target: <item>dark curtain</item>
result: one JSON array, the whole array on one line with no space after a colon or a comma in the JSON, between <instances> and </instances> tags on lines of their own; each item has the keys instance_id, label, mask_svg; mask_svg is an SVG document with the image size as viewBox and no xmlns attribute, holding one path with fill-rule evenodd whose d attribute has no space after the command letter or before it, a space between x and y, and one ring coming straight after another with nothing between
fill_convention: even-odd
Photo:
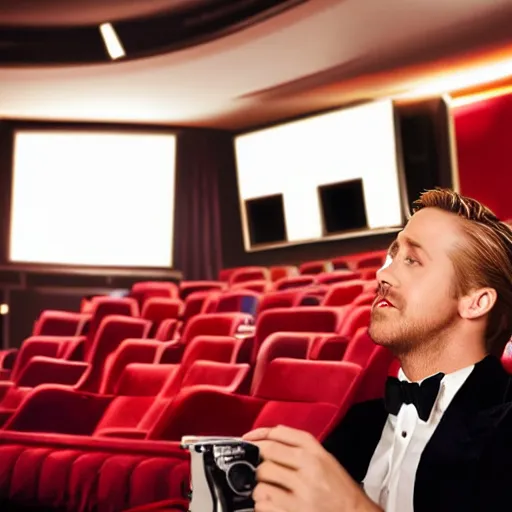
<instances>
[{"instance_id":1,"label":"dark curtain","mask_svg":"<svg viewBox=\"0 0 512 512\"><path fill-rule=\"evenodd\" d=\"M200 130L188 130L179 134L177 144L177 157L174 226L174 268L181 270L186 280L209 279L217 279L219 271L222 267L222 236L221 201L220 194L222 179L227 167L232 167L234 161L233 136L229 133L220 131Z\"/></svg>"}]
</instances>

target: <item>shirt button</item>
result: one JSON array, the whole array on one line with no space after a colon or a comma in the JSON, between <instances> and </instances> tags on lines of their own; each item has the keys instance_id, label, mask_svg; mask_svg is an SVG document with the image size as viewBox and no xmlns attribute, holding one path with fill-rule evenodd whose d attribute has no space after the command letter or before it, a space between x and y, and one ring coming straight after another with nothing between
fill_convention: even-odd
<instances>
[{"instance_id":1,"label":"shirt button","mask_svg":"<svg viewBox=\"0 0 512 512\"><path fill-rule=\"evenodd\" d=\"M406 431L402 431L401 435L402 435L403 438L406 438L407 437L407 433Z\"/></svg>"}]
</instances>

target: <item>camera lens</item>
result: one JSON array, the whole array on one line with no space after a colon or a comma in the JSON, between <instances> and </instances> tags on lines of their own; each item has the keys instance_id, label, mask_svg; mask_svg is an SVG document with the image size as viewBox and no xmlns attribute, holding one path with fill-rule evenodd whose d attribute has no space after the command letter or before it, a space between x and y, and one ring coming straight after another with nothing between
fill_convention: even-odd
<instances>
[{"instance_id":1,"label":"camera lens","mask_svg":"<svg viewBox=\"0 0 512 512\"><path fill-rule=\"evenodd\" d=\"M236 494L244 496L249 496L252 492L256 484L255 473L255 469L249 462L241 461L233 464L227 469L226 478L229 485Z\"/></svg>"}]
</instances>

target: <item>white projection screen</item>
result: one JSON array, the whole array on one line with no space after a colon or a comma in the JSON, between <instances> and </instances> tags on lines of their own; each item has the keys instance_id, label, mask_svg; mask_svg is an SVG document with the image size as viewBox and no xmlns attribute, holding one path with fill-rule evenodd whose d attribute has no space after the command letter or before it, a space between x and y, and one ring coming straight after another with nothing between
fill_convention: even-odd
<instances>
[{"instance_id":1,"label":"white projection screen","mask_svg":"<svg viewBox=\"0 0 512 512\"><path fill-rule=\"evenodd\" d=\"M318 187L358 179L362 179L367 222L369 231L401 226L403 219L399 181L393 105L391 101L378 101L317 116L238 136L235 140L239 191L242 208L242 217L246 250L252 249L248 233L248 227L243 205L244 201L282 193L287 239L284 244L301 243L324 239Z\"/></svg>"},{"instance_id":2,"label":"white projection screen","mask_svg":"<svg viewBox=\"0 0 512 512\"><path fill-rule=\"evenodd\" d=\"M91 266L168 268L172 266L172 254L176 139L173 134L156 134L127 132L87 131L20 130L15 133L13 163L13 174L9 255L12 262L25 263Z\"/></svg>"}]
</instances>

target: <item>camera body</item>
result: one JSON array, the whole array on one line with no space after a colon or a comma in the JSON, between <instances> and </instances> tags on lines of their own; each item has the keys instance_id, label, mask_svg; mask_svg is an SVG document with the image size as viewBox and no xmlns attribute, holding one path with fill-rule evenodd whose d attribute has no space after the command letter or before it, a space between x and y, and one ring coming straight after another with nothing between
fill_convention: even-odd
<instances>
[{"instance_id":1,"label":"camera body","mask_svg":"<svg viewBox=\"0 0 512 512\"><path fill-rule=\"evenodd\" d=\"M191 480L192 498L190 504L189 512L254 512L254 502L252 498L252 493L256 484L256 468L261 460L258 447L239 438L225 437L194 437L190 436L182 438L182 447L191 453Z\"/></svg>"}]
</instances>

